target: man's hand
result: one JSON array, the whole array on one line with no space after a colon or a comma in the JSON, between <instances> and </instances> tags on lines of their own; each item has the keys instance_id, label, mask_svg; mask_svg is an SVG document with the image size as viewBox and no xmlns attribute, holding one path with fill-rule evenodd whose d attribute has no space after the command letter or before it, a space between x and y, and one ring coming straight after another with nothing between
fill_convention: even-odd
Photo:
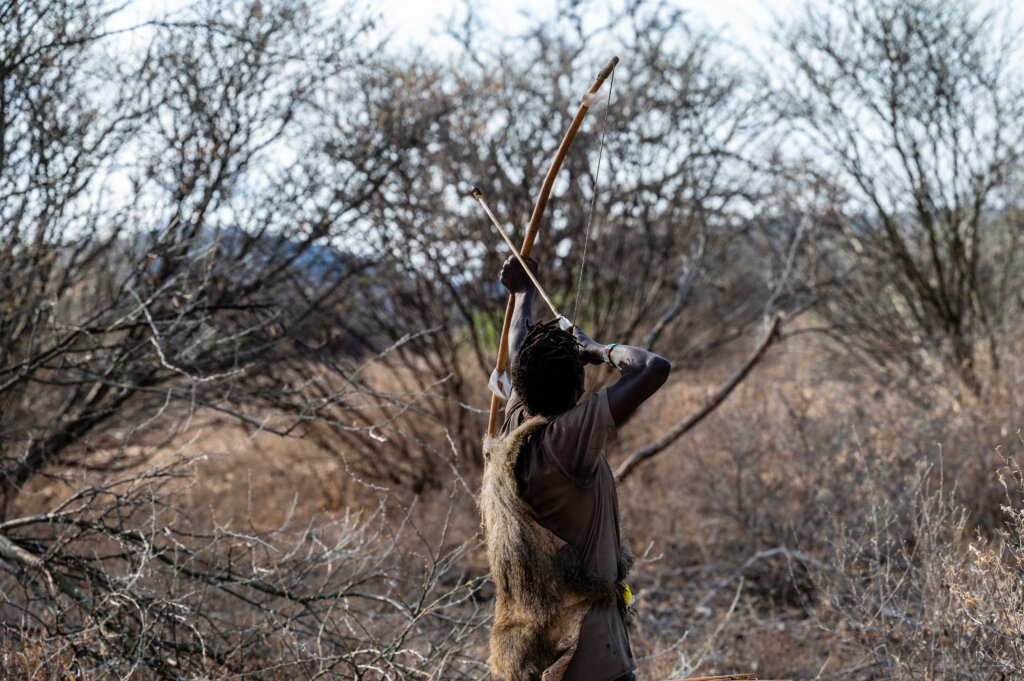
<instances>
[{"instance_id":1,"label":"man's hand","mask_svg":"<svg viewBox=\"0 0 1024 681\"><path fill-rule=\"evenodd\" d=\"M595 341L582 332L578 326L573 325L570 330L580 347L580 356L584 365L591 364L599 364L603 363L603 345Z\"/></svg>"},{"instance_id":2,"label":"man's hand","mask_svg":"<svg viewBox=\"0 0 1024 681\"><path fill-rule=\"evenodd\" d=\"M535 286L528 276L519 262L514 256L510 256L505 262L502 267L500 275L500 281L511 294L520 293L534 290ZM539 264L534 258L531 257L526 260L534 275L537 276L539 272Z\"/></svg>"},{"instance_id":3,"label":"man's hand","mask_svg":"<svg viewBox=\"0 0 1024 681\"><path fill-rule=\"evenodd\" d=\"M532 323L532 308L536 288L517 259L513 256L507 259L502 267L499 279L508 291L514 295L514 311L508 339L510 357L514 357L517 353L526 334L528 326ZM527 263L536 277L539 271L539 263L532 257L527 259Z\"/></svg>"}]
</instances>

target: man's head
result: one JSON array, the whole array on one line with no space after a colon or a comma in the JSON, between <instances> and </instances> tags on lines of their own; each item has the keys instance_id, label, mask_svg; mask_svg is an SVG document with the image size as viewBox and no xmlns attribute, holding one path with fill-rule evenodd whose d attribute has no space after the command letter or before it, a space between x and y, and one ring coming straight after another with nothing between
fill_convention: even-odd
<instances>
[{"instance_id":1,"label":"man's head","mask_svg":"<svg viewBox=\"0 0 1024 681\"><path fill-rule=\"evenodd\" d=\"M553 416L573 407L583 392L584 372L577 341L572 334L559 328L557 320L531 325L511 365L511 381L515 390L522 398L529 412L536 415Z\"/></svg>"}]
</instances>

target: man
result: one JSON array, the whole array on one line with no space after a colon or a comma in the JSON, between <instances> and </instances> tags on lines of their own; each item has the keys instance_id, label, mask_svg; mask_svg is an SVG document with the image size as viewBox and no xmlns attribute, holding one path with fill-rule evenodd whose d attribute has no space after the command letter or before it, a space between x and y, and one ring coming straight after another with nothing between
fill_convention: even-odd
<instances>
[{"instance_id":1,"label":"man","mask_svg":"<svg viewBox=\"0 0 1024 681\"><path fill-rule=\"evenodd\" d=\"M510 257L501 270L500 281L516 299L509 340L512 390L500 435L484 442L485 472L481 498L492 574L497 590L490 660L492 678L504 681L613 681L633 679L634 664L624 623L630 594L623 581L632 559L620 538L619 510L613 476L602 450L616 435L616 429L666 381L671 366L666 359L637 347L598 344L575 327L563 332L555 322L532 324L532 310L535 288L518 262ZM584 365L605 363L622 374L616 383L578 403L584 391Z\"/></svg>"}]
</instances>

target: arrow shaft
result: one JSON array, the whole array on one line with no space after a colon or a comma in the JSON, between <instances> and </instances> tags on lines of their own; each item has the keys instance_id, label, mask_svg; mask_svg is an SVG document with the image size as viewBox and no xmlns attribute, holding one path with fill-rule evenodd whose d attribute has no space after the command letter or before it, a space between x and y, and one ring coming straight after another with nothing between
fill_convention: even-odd
<instances>
[{"instance_id":1,"label":"arrow shaft","mask_svg":"<svg viewBox=\"0 0 1024 681\"><path fill-rule=\"evenodd\" d=\"M479 190L474 188L473 196L479 202L497 230L509 247L512 253L522 266L527 275L544 301L548 306L556 318L561 316L551 299L545 291L523 257L518 250L511 239L493 215Z\"/></svg>"}]
</instances>

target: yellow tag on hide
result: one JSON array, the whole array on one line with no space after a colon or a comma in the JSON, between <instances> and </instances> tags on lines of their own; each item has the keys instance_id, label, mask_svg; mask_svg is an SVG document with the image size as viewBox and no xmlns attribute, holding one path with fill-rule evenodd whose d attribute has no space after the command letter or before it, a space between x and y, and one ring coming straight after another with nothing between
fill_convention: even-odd
<instances>
[{"instance_id":1,"label":"yellow tag on hide","mask_svg":"<svg viewBox=\"0 0 1024 681\"><path fill-rule=\"evenodd\" d=\"M619 586L620 592L627 607L630 605L634 597L632 592L628 585L624 582L620 582L618 586Z\"/></svg>"}]
</instances>

